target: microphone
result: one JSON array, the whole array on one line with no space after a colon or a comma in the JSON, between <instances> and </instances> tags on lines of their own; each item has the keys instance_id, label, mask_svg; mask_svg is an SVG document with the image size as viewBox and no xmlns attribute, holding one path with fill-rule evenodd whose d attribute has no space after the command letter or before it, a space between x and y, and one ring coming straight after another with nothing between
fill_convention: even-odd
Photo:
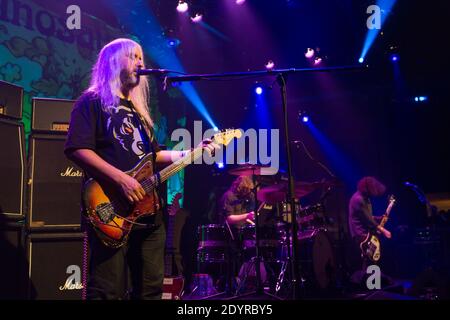
<instances>
[{"instance_id":1,"label":"microphone","mask_svg":"<svg viewBox=\"0 0 450 320\"><path fill-rule=\"evenodd\" d=\"M172 71L165 69L144 69L138 68L137 70L137 74L138 76L153 75L161 75L170 73Z\"/></svg>"}]
</instances>

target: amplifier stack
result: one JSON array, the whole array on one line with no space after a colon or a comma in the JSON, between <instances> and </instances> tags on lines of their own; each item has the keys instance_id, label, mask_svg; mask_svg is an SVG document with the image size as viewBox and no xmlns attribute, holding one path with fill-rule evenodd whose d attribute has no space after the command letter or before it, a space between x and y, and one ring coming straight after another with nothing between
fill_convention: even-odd
<instances>
[{"instance_id":1,"label":"amplifier stack","mask_svg":"<svg viewBox=\"0 0 450 320\"><path fill-rule=\"evenodd\" d=\"M7 281L0 288L0 299L81 299L86 273L82 265L87 259L87 248L80 227L80 210L82 170L65 157L63 150L69 124L70 114L74 104L73 100L32 98L31 132L28 138L28 155L26 151L24 127L22 120L23 88L0 80L0 175L0 259L2 263L0 273Z\"/></svg>"}]
</instances>

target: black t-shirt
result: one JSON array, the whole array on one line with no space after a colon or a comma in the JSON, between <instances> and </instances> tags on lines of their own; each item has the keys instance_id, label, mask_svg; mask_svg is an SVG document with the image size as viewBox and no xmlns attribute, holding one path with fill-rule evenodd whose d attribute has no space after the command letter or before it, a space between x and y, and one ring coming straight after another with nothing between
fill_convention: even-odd
<instances>
[{"instance_id":1,"label":"black t-shirt","mask_svg":"<svg viewBox=\"0 0 450 320\"><path fill-rule=\"evenodd\" d=\"M351 235L353 239L359 241L366 236L369 231L375 232L378 225L374 218L372 214L372 206L369 198L364 197L361 193L357 191L353 195L349 203L349 226Z\"/></svg>"},{"instance_id":2,"label":"black t-shirt","mask_svg":"<svg viewBox=\"0 0 450 320\"><path fill-rule=\"evenodd\" d=\"M115 167L123 171L127 171L131 169L147 154L151 152L156 154L160 149L155 139L152 128L149 128L151 137L148 136L140 118L131 101L120 99L119 104L112 113L102 110L100 99L91 93L86 93L79 98L72 111L69 129L64 151L66 155L77 149L90 149L94 151L104 160Z\"/></svg>"}]
</instances>

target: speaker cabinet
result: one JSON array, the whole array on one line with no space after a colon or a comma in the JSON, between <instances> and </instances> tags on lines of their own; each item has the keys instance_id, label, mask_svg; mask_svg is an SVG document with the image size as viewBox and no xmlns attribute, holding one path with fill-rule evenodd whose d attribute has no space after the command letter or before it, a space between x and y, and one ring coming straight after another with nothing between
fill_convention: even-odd
<instances>
[{"instance_id":1,"label":"speaker cabinet","mask_svg":"<svg viewBox=\"0 0 450 320\"><path fill-rule=\"evenodd\" d=\"M15 121L4 119L0 119L0 197L0 214L6 215L9 218L19 220L24 218L25 190L26 173L24 131L23 124Z\"/></svg>"},{"instance_id":2,"label":"speaker cabinet","mask_svg":"<svg viewBox=\"0 0 450 320\"><path fill-rule=\"evenodd\" d=\"M6 216L0 216L0 273L1 277L0 288L0 300L10 300L25 299L26 295L25 286L25 281L27 266L27 261L24 246L24 227L23 223L7 221Z\"/></svg>"},{"instance_id":3,"label":"speaker cabinet","mask_svg":"<svg viewBox=\"0 0 450 320\"><path fill-rule=\"evenodd\" d=\"M23 92L23 88L19 86L3 81L0 81L0 116L3 116L18 120L22 119L22 110Z\"/></svg>"},{"instance_id":4,"label":"speaker cabinet","mask_svg":"<svg viewBox=\"0 0 450 320\"><path fill-rule=\"evenodd\" d=\"M74 100L53 99L45 98L33 98L32 107L32 120L31 127L33 132L55 132L66 133L68 130L71 112L75 102Z\"/></svg>"},{"instance_id":5,"label":"speaker cabinet","mask_svg":"<svg viewBox=\"0 0 450 320\"><path fill-rule=\"evenodd\" d=\"M34 233L27 235L26 244L28 261L29 265L28 274L27 295L29 299L44 300L81 300L85 275L83 274L84 238L84 233Z\"/></svg>"},{"instance_id":6,"label":"speaker cabinet","mask_svg":"<svg viewBox=\"0 0 450 320\"><path fill-rule=\"evenodd\" d=\"M28 226L32 228L36 227L53 228L66 228L70 229L80 226L80 214L82 170L65 157L63 150L66 136L45 134L31 134L29 141L29 170L30 174L29 187L29 201Z\"/></svg>"}]
</instances>

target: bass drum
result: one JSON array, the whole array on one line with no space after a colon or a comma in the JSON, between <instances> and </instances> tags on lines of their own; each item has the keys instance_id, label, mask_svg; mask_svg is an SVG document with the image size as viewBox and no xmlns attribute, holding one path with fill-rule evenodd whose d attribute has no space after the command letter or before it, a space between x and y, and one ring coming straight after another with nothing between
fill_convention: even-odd
<instances>
[{"instance_id":1,"label":"bass drum","mask_svg":"<svg viewBox=\"0 0 450 320\"><path fill-rule=\"evenodd\" d=\"M305 284L305 289L316 290L321 290L330 288L334 285L337 270L333 248L328 235L324 229L317 229L298 233L298 256L301 266L300 272Z\"/></svg>"}]
</instances>

